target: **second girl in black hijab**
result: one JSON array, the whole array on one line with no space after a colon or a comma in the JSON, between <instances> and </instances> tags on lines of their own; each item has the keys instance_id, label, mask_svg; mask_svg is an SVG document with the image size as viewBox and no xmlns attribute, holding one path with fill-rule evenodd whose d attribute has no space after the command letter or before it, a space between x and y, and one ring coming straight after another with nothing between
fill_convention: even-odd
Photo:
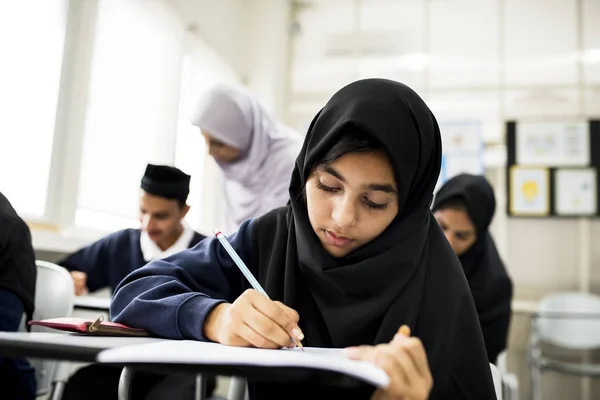
<instances>
[{"instance_id":1,"label":"second girl in black hijab","mask_svg":"<svg viewBox=\"0 0 600 400\"><path fill-rule=\"evenodd\" d=\"M301 339L306 347L352 348L350 356L380 364L392 378L390 388L376 393L388 399L420 400L427 399L496 399L474 303L459 262L429 210L441 165L441 138L436 120L420 97L409 88L397 82L381 79L366 79L351 84L338 91L312 121L296 163L290 186L290 204L244 223L228 240L263 286L272 300L253 290L217 239L206 239L191 249L166 259L154 261L126 277L118 287L111 303L112 320L145 329L156 335L176 339L212 340L227 345L277 348L290 345L290 335ZM252 399L313 398L369 399L374 389L344 389L311 382L296 384L249 382ZM418 339L394 339L400 325L407 324Z\"/></svg>"},{"instance_id":2,"label":"second girl in black hijab","mask_svg":"<svg viewBox=\"0 0 600 400\"><path fill-rule=\"evenodd\" d=\"M488 356L490 362L495 363L498 356L506 347L511 316L512 284L488 229L494 215L496 204L493 189L484 176L461 174L447 181L436 194L433 206L434 214L453 249L460 259L472 293L478 313Z\"/></svg>"}]
</instances>

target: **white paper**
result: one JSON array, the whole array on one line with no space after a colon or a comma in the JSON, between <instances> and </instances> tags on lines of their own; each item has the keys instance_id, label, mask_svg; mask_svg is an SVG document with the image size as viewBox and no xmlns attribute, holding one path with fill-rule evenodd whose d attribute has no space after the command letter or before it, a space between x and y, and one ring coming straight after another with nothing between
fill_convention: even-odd
<instances>
[{"instance_id":1,"label":"white paper","mask_svg":"<svg viewBox=\"0 0 600 400\"><path fill-rule=\"evenodd\" d=\"M535 215L542 216L549 214L549 185L548 170L544 168L524 168L514 167L511 171L510 210L513 215Z\"/></svg>"},{"instance_id":2,"label":"white paper","mask_svg":"<svg viewBox=\"0 0 600 400\"><path fill-rule=\"evenodd\" d=\"M339 349L327 349L306 347L304 352L297 348L292 350L286 349L274 350L225 346L221 344L186 340L184 341L165 341L140 345L129 346L107 350L100 353L97 358L98 362L124 364L147 363L213 365L241 365L271 367L300 367L338 372L358 379L377 387L386 387L389 383L389 377L382 369L370 363L348 359Z\"/></svg>"},{"instance_id":3,"label":"white paper","mask_svg":"<svg viewBox=\"0 0 600 400\"><path fill-rule=\"evenodd\" d=\"M516 163L520 165L539 166L587 166L590 162L590 143L588 122L583 121L570 123L542 122L522 122L517 124L516 133Z\"/></svg>"},{"instance_id":4,"label":"white paper","mask_svg":"<svg viewBox=\"0 0 600 400\"><path fill-rule=\"evenodd\" d=\"M557 215L571 215L586 216L597 214L597 206L596 169L588 168L590 169L561 169L556 171L555 189L556 211Z\"/></svg>"}]
</instances>

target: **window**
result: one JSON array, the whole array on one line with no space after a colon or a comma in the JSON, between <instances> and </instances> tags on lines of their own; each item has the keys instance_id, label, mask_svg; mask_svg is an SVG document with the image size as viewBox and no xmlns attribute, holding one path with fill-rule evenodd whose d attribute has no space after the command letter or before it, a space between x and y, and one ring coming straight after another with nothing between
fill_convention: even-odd
<instances>
[{"instance_id":1,"label":"window","mask_svg":"<svg viewBox=\"0 0 600 400\"><path fill-rule=\"evenodd\" d=\"M175 165L183 171L191 176L190 189L187 204L191 206L186 219L195 230L201 230L201 204L203 183L204 163L206 156L206 149L205 142L197 127L193 126L190 122L191 111L197 100L197 91L194 86L195 81L193 68L192 57L188 55L184 58L182 72L180 105L179 112L179 120L177 134L177 140L175 152Z\"/></svg>"},{"instance_id":2,"label":"window","mask_svg":"<svg viewBox=\"0 0 600 400\"><path fill-rule=\"evenodd\" d=\"M187 50L183 60L181 79L181 91L179 103L179 118L175 151L175 166L191 175L190 194L188 198L188 203L191 207L186 219L194 229L207 234L221 223L222 206L220 185L221 181L221 175L212 158L208 157L204 140L198 128L190 123L190 119L201 93L217 82L232 83L236 81L235 74L206 46L199 40L193 42L193 35L189 43L194 43Z\"/></svg>"},{"instance_id":3,"label":"window","mask_svg":"<svg viewBox=\"0 0 600 400\"><path fill-rule=\"evenodd\" d=\"M181 25L165 6L155 1L147 2L106 0L99 3L97 26L93 52L78 198L75 219L75 225L111 230L137 225L139 184L147 163L172 164L174 160L182 57L184 52Z\"/></svg>"},{"instance_id":4,"label":"window","mask_svg":"<svg viewBox=\"0 0 600 400\"><path fill-rule=\"evenodd\" d=\"M0 2L0 47L2 51L2 62L0 68L0 141L0 189L9 199L19 213L28 217L41 218L45 217L54 132L65 35L68 0L48 0L42 1L20 0Z\"/></svg>"}]
</instances>

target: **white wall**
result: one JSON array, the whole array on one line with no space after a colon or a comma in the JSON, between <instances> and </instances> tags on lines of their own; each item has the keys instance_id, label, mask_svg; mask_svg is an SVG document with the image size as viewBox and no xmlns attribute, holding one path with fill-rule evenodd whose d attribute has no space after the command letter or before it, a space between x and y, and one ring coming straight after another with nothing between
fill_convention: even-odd
<instances>
[{"instance_id":1,"label":"white wall","mask_svg":"<svg viewBox=\"0 0 600 400\"><path fill-rule=\"evenodd\" d=\"M240 79L242 84L248 86L275 115L282 116L287 102L287 87L289 32L291 12L289 0L164 0L172 5L184 23L193 29L196 33L223 61L231 66L233 71Z\"/></svg>"},{"instance_id":2,"label":"white wall","mask_svg":"<svg viewBox=\"0 0 600 400\"><path fill-rule=\"evenodd\" d=\"M245 33L247 41L246 52L247 68L244 78L244 83L256 94L275 116L281 119L285 118L286 105L288 101L288 72L290 44L289 35L291 20L291 9L289 1L281 0L252 0L245 2L246 8Z\"/></svg>"},{"instance_id":3,"label":"white wall","mask_svg":"<svg viewBox=\"0 0 600 400\"><path fill-rule=\"evenodd\" d=\"M245 35L243 27L245 8L245 0L163 0L177 12L183 24L188 27L192 26L205 43L214 50L225 63L231 66L238 76L243 76L246 70L245 53L244 49Z\"/></svg>"}]
</instances>

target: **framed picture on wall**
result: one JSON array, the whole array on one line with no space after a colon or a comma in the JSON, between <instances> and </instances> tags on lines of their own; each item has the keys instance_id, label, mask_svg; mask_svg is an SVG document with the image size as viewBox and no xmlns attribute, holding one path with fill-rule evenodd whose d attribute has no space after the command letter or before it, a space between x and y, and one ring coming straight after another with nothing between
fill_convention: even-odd
<instances>
[{"instance_id":1,"label":"framed picture on wall","mask_svg":"<svg viewBox=\"0 0 600 400\"><path fill-rule=\"evenodd\" d=\"M516 127L516 164L535 166L588 166L590 162L590 134L587 120L576 122L519 122Z\"/></svg>"},{"instance_id":2,"label":"framed picture on wall","mask_svg":"<svg viewBox=\"0 0 600 400\"><path fill-rule=\"evenodd\" d=\"M593 216L597 214L597 172L595 168L564 168L555 170L554 181L555 210L557 215L566 216Z\"/></svg>"},{"instance_id":3,"label":"framed picture on wall","mask_svg":"<svg viewBox=\"0 0 600 400\"><path fill-rule=\"evenodd\" d=\"M513 166L510 170L509 205L510 214L513 216L544 217L550 215L550 176L549 169L545 167L527 167Z\"/></svg>"}]
</instances>

